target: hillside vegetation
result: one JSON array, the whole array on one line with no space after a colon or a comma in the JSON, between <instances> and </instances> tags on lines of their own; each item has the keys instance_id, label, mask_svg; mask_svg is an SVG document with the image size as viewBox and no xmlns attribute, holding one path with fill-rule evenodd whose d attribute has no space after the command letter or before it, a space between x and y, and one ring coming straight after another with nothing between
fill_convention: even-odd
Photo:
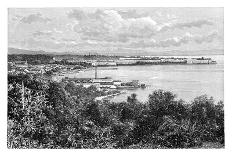
<instances>
[{"instance_id":1,"label":"hillside vegetation","mask_svg":"<svg viewBox=\"0 0 232 155\"><path fill-rule=\"evenodd\" d=\"M128 149L133 148L197 148L202 147L206 143L219 143L224 147L224 109L223 102L215 103L212 97L210 98L205 95L197 97L190 103L186 103L182 100L177 100L176 95L169 91L159 90L155 90L149 97L148 102L144 103L139 102L136 98L136 94L132 94L125 102L118 103L103 101L105 102L95 102L94 98L103 94L94 87L85 88L81 86L77 86L73 83L58 83L50 81L42 77L25 75L20 75L16 76L8 75L8 123L7 144L8 148L106 148L124 148Z\"/></svg>"}]
</instances>

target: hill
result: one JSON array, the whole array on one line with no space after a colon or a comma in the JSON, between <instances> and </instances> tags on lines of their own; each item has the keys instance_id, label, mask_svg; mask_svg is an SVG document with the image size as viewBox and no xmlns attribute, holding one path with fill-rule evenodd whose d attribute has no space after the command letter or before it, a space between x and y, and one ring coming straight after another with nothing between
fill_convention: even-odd
<instances>
[{"instance_id":1,"label":"hill","mask_svg":"<svg viewBox=\"0 0 232 155\"><path fill-rule=\"evenodd\" d=\"M16 54L37 55L36 54L58 55L84 55L89 54L104 55L108 55L127 56L140 56L144 55L149 56L194 56L213 55L221 55L225 52L224 51L223 49L218 49L200 50L196 50L192 51L186 50L187 51L181 50L175 50L163 51L159 51L153 50L155 51L138 50L134 50L122 48L120 48L113 50L87 50L75 51L55 52L48 52L41 50L37 51L33 50L20 49L14 48L8 48L8 53L9 55Z\"/></svg>"},{"instance_id":2,"label":"hill","mask_svg":"<svg viewBox=\"0 0 232 155\"><path fill-rule=\"evenodd\" d=\"M11 54L9 55L14 54L25 54L29 55L44 54L49 54L47 52L40 50L41 51L37 51L22 49L12 48L8 48L8 54Z\"/></svg>"}]
</instances>

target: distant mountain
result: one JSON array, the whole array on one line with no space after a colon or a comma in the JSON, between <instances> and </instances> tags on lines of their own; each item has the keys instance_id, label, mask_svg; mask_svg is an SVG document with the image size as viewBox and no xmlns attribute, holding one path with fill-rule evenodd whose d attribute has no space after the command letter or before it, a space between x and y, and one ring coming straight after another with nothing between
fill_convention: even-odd
<instances>
[{"instance_id":1,"label":"distant mountain","mask_svg":"<svg viewBox=\"0 0 232 155\"><path fill-rule=\"evenodd\" d=\"M38 54L53 55L76 55L80 53L72 52L48 52L41 50L36 50L38 51L34 50L31 50L21 49L9 47L8 50L8 54L10 55L15 54L19 54L34 55Z\"/></svg>"},{"instance_id":2,"label":"distant mountain","mask_svg":"<svg viewBox=\"0 0 232 155\"><path fill-rule=\"evenodd\" d=\"M8 48L8 54L11 54L9 55L14 54L25 54L29 55L44 54L49 54L47 52L40 50L42 51L38 51L28 50L22 49L12 48Z\"/></svg>"},{"instance_id":3,"label":"distant mountain","mask_svg":"<svg viewBox=\"0 0 232 155\"><path fill-rule=\"evenodd\" d=\"M160 55L163 54L165 56L171 56L169 55L174 56L197 56L212 55L222 55L224 54L224 50L222 49L211 49L209 50L201 50L185 51L174 50L172 51L164 51L159 53Z\"/></svg>"},{"instance_id":4,"label":"distant mountain","mask_svg":"<svg viewBox=\"0 0 232 155\"><path fill-rule=\"evenodd\" d=\"M201 50L187 51L177 50L163 51L159 51L153 50L155 51L138 50L134 50L130 49L120 48L113 50L106 50L108 49L102 50L86 50L80 51L60 52L47 52L40 50L41 51L29 50L13 48L8 48L8 54L23 54L32 55L39 54L58 55L82 55L89 54L108 55L127 56L136 56L134 55L140 56L144 55L149 56L194 56L213 55L220 55L224 54L224 50L223 49L219 49Z\"/></svg>"},{"instance_id":5,"label":"distant mountain","mask_svg":"<svg viewBox=\"0 0 232 155\"><path fill-rule=\"evenodd\" d=\"M224 54L224 50L222 49L218 49L200 50L169 50L165 51L153 50L133 49L119 48L112 50L103 49L105 50L93 50L79 51L78 54L89 54L87 53L94 54L108 55L127 56L165 56L196 56L215 55L222 55Z\"/></svg>"}]
</instances>

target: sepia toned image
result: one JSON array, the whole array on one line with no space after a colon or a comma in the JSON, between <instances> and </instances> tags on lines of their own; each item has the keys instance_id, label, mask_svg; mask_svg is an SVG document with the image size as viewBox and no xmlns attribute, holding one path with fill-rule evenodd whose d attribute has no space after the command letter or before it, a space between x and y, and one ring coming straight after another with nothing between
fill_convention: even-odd
<instances>
[{"instance_id":1,"label":"sepia toned image","mask_svg":"<svg viewBox=\"0 0 232 155\"><path fill-rule=\"evenodd\" d=\"M220 149L225 147L224 121L224 8L220 7L117 7L113 8L103 7L79 7L73 8L65 7L63 8L8 8L8 70L7 125L7 148L13 149L133 149Z\"/></svg>"}]
</instances>

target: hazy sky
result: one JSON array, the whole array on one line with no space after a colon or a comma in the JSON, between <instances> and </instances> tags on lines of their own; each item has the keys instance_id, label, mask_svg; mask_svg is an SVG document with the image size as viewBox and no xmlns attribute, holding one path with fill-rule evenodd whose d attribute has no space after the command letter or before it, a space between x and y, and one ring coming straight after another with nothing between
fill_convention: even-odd
<instances>
[{"instance_id":1,"label":"hazy sky","mask_svg":"<svg viewBox=\"0 0 232 155\"><path fill-rule=\"evenodd\" d=\"M224 35L224 19L223 8L47 8L25 9L16 9L10 8L8 21L9 47L14 47L26 49L40 50L61 52L66 51L95 50L115 50L119 49L138 50L142 49L150 52L172 50L198 50L223 49Z\"/></svg>"}]
</instances>

